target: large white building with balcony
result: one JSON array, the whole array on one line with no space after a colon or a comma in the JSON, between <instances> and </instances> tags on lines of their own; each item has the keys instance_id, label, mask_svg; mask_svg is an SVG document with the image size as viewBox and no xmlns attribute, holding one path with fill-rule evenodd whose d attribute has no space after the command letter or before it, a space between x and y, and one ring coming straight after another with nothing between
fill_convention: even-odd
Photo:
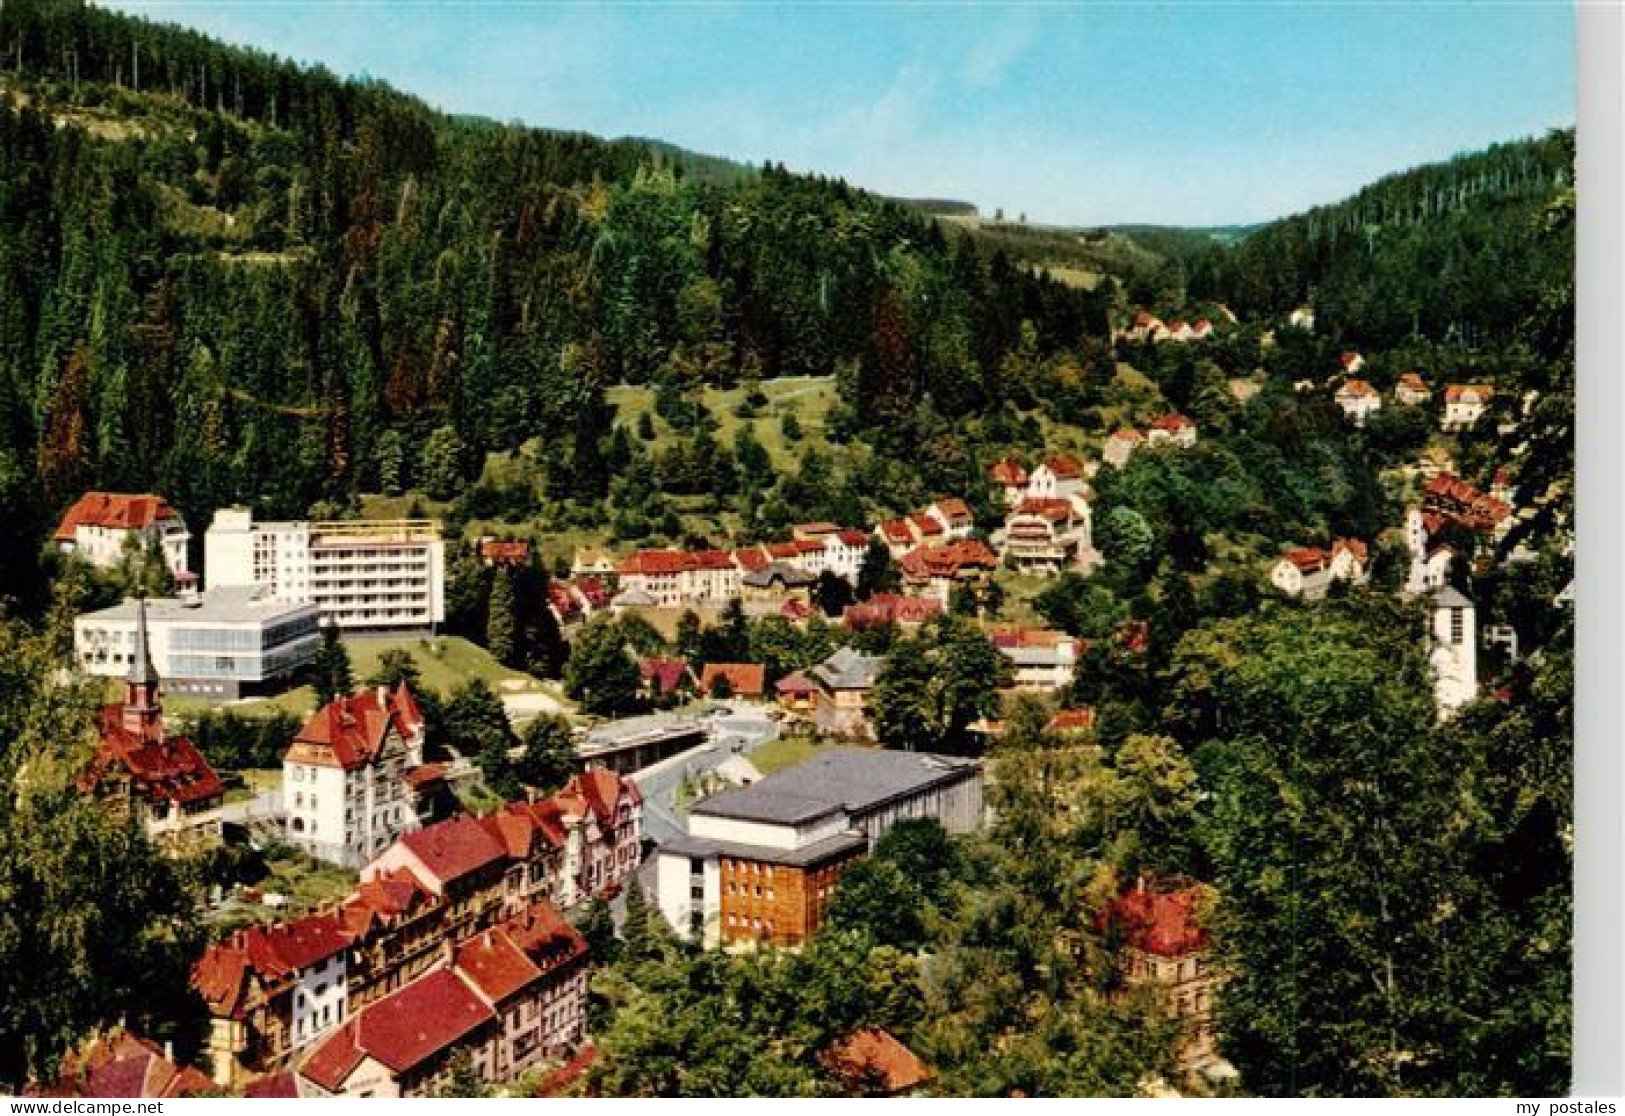
<instances>
[{"instance_id":1,"label":"large white building with balcony","mask_svg":"<svg viewBox=\"0 0 1625 1116\"><path fill-rule=\"evenodd\" d=\"M318 612L314 605L275 599L264 587L239 586L146 601L145 610L151 660L171 695L222 701L277 688L313 659L319 641ZM75 656L81 668L91 675L123 678L138 654L138 602L127 600L116 606L81 615L75 621Z\"/></svg>"},{"instance_id":2,"label":"large white building with balcony","mask_svg":"<svg viewBox=\"0 0 1625 1116\"><path fill-rule=\"evenodd\" d=\"M208 586L264 585L280 600L314 602L325 620L346 631L430 630L444 621L445 554L439 522L431 520L386 520L255 522L249 509L218 509L205 536L205 576Z\"/></svg>"}]
</instances>

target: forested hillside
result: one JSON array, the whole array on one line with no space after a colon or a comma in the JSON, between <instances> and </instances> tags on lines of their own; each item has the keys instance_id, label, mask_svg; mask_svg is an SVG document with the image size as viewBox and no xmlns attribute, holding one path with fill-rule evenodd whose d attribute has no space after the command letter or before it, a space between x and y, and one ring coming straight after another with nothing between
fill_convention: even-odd
<instances>
[{"instance_id":1,"label":"forested hillside","mask_svg":"<svg viewBox=\"0 0 1625 1116\"><path fill-rule=\"evenodd\" d=\"M1270 224L1246 237L1234 251L1214 251L1192 266L1191 287L1196 297L1225 297L1238 312L1282 312L1310 302L1338 335L1367 346L1387 346L1415 337L1464 346L1504 344L1524 329L1541 296L1573 274L1572 245L1543 235L1541 213L1573 181L1574 133L1569 129L1540 139L1508 144L1386 177L1347 200Z\"/></svg>"},{"instance_id":2,"label":"forested hillside","mask_svg":"<svg viewBox=\"0 0 1625 1116\"><path fill-rule=\"evenodd\" d=\"M853 424L894 425L926 394L943 415L965 414L1001 397L1000 361L1023 341L1048 355L1105 329L1102 303L944 235L929 217L838 183L770 168L725 184L644 146L445 117L377 83L347 81L189 33L58 0L16 0L0 11L6 91L0 113L0 395L11 423L0 446L0 493L34 534L71 494L90 484L163 491L194 516L227 501L252 500L270 514L304 514L313 503L417 482L416 447L440 431L433 466L465 483L476 479L487 452L545 443L549 490L592 498L606 492L604 386L620 381L661 383L674 392L745 377L846 372ZM29 556L12 551L4 561L9 585Z\"/></svg>"}]
</instances>

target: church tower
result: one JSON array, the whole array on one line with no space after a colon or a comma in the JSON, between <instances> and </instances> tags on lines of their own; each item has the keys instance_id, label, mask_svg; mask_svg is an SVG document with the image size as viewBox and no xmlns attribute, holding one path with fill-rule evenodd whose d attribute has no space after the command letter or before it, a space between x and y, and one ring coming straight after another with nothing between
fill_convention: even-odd
<instances>
[{"instance_id":1,"label":"church tower","mask_svg":"<svg viewBox=\"0 0 1625 1116\"><path fill-rule=\"evenodd\" d=\"M121 709L121 726L128 732L145 740L156 742L163 740L163 732L158 690L158 678L151 661L147 628L146 599L138 598L132 662L125 681L125 697Z\"/></svg>"},{"instance_id":2,"label":"church tower","mask_svg":"<svg viewBox=\"0 0 1625 1116\"><path fill-rule=\"evenodd\" d=\"M1474 603L1453 587L1446 585L1433 594L1432 607L1430 664L1434 673L1436 703L1441 719L1449 717L1457 709L1475 699L1478 691L1476 652L1477 635Z\"/></svg>"}]
</instances>

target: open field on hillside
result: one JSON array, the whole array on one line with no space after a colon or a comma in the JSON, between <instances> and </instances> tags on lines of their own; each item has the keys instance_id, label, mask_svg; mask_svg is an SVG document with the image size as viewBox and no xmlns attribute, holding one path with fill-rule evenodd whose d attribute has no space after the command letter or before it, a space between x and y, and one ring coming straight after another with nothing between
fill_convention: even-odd
<instances>
[{"instance_id":1,"label":"open field on hillside","mask_svg":"<svg viewBox=\"0 0 1625 1116\"><path fill-rule=\"evenodd\" d=\"M735 413L747 394L747 388L705 388L701 400L718 422L718 439L728 445L740 427L748 423L778 468L789 468L798 459L803 444L821 444L826 441L825 428L827 416L837 399L834 377L786 377L761 381L761 390L768 403L757 407L755 417L742 419ZM607 400L616 410L616 424L632 426L640 414L648 413L654 421L656 436L650 445L656 449L670 443L674 432L655 411L652 388L622 384L607 390ZM784 414L794 414L802 429L802 438L793 442L785 438L780 425Z\"/></svg>"}]
</instances>

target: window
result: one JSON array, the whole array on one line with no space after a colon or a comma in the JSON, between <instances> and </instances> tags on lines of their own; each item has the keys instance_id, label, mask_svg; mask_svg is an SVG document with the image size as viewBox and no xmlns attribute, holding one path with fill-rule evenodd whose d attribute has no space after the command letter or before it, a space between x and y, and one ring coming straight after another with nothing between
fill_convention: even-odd
<instances>
[{"instance_id":1,"label":"window","mask_svg":"<svg viewBox=\"0 0 1625 1116\"><path fill-rule=\"evenodd\" d=\"M1464 630L1464 610L1460 608L1452 608L1450 618L1450 642L1454 645L1459 645L1463 642Z\"/></svg>"}]
</instances>

